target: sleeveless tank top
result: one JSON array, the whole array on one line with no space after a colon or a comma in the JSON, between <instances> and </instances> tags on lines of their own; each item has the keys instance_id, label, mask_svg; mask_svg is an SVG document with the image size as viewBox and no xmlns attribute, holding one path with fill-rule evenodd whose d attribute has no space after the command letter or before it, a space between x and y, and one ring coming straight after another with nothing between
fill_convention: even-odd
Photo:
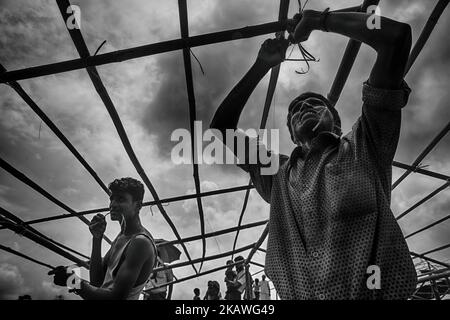
<instances>
[{"instance_id":1,"label":"sleeveless tank top","mask_svg":"<svg viewBox=\"0 0 450 320\"><path fill-rule=\"evenodd\" d=\"M157 254L157 250L155 242L151 234L146 230L145 231L125 237L129 239L127 239L122 243L118 246L117 237L114 241L111 249L112 251L109 257L108 266L103 283L101 288L111 289L113 286L117 271L116 270L122 261L122 257L128 246L131 241L138 235L142 235L148 238L151 242L154 248L155 255L155 259L153 265L153 269L156 265L157 260L156 258ZM140 295L146 284L148 279L147 279L141 284L134 286L131 291L126 298L126 300L138 300Z\"/></svg>"}]
</instances>

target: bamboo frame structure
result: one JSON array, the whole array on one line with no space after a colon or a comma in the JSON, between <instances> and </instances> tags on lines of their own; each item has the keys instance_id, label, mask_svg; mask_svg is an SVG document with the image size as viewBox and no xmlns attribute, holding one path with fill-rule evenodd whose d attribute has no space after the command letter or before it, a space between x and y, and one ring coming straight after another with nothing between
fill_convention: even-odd
<instances>
[{"instance_id":1,"label":"bamboo frame structure","mask_svg":"<svg viewBox=\"0 0 450 320\"><path fill-rule=\"evenodd\" d=\"M132 147L122 123L114 105L104 85L96 68L92 66L86 68L89 76L96 90L104 104L111 118L121 140L126 152L139 175L151 193L155 200L159 200L159 197L151 182L141 165ZM79 29L75 28L71 30L67 29L81 58L86 58L90 57L90 53ZM177 239L181 239L177 229L162 205L158 202L157 206L159 210L177 238ZM56 0L57 4L64 22L70 17L66 10L70 5L69 0ZM189 260L191 260L190 254L184 244L180 243L184 252ZM198 272L194 264L192 266L196 273Z\"/></svg>"},{"instance_id":2,"label":"bamboo frame structure","mask_svg":"<svg viewBox=\"0 0 450 320\"><path fill-rule=\"evenodd\" d=\"M8 71L0 64L0 82L8 84L32 109L47 125L71 152L107 194L108 189L92 168L69 141L16 81L86 68L90 79L108 111L128 156L155 200L142 204L146 206L156 205L175 235L177 239L158 245L181 244L188 260L183 262L166 266L154 270L172 269L191 265L196 274L163 285L179 283L190 279L222 270L229 266L224 266L201 272L203 262L222 258L235 253L250 250L244 263L264 268L262 264L252 261L253 255L258 251L266 253L265 249L260 248L269 231L267 220L241 225L247 205L250 191L255 187L250 184L243 186L206 192L201 192L198 168L194 160L193 171L195 194L160 199L150 180L137 159L115 107L95 67L101 65L129 60L182 49L189 105L189 116L191 132L196 118L196 108L190 52L190 48L273 33L280 35L285 32L289 5L289 0L281 0L278 21L190 37L188 30L188 17L186 0L178 0L181 38L97 55L91 56L80 31L76 29L68 31L81 58L17 70ZM89 268L88 263L72 255L68 251L87 257L49 238L30 226L33 224L47 222L73 217L77 217L85 223L90 223L83 215L108 211L108 207L77 212L53 196L0 157L0 166L18 179L69 213L46 218L24 221L0 207L0 223L5 227L23 235L31 240L80 265ZM238 226L205 234L203 208L201 199L204 197L246 190ZM161 204L196 198L200 221L200 235L182 238ZM397 218L398 220L449 186L450 176L426 170L420 167L422 161L450 130L450 121L426 147L410 166L394 160L393 166L406 170L400 178L392 184L392 190L413 172L446 181L442 186L401 214ZM335 106L343 89L359 50L361 43L350 39L327 99ZM436 24L450 0L439 0L414 46L409 58L405 74L409 71L426 43ZM233 250L206 257L206 239L236 231ZM240 230L257 227L265 224L265 229L256 243L235 249ZM260 127L264 129L272 101L279 73L279 67L272 68ZM449 244L419 254L411 252L412 256L450 269L450 265L427 256L432 253L449 248ZM450 276L448 269L439 269L431 272L420 277L419 284L433 281ZM184 243L202 239L202 257L192 260ZM49 268L53 267L0 244L0 249L7 251ZM71 4L66 0L56 0L64 21L68 18L65 9ZM449 215L406 236L411 237L449 219ZM361 6L348 9L364 11L370 5L379 4L378 0L365 0ZM195 266L196 262L201 264L198 272ZM194 140L190 143L195 151Z\"/></svg>"}]
</instances>

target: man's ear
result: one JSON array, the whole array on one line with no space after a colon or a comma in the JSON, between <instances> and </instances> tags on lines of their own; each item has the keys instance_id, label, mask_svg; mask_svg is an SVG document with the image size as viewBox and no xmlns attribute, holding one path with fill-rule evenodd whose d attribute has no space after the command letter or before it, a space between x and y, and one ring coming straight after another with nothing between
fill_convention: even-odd
<instances>
[{"instance_id":1,"label":"man's ear","mask_svg":"<svg viewBox=\"0 0 450 320\"><path fill-rule=\"evenodd\" d=\"M140 201L136 201L136 208L138 212L141 210L142 206L142 200L138 200Z\"/></svg>"}]
</instances>

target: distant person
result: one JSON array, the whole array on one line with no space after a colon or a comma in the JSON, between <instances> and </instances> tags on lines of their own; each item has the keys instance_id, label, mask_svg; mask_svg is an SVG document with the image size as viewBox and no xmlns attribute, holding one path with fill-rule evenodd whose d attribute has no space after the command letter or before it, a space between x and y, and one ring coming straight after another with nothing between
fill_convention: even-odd
<instances>
[{"instance_id":1,"label":"distant person","mask_svg":"<svg viewBox=\"0 0 450 320\"><path fill-rule=\"evenodd\" d=\"M200 289L198 288L194 288L193 293L194 291L194 295L193 300L201 300L200 295Z\"/></svg>"},{"instance_id":2,"label":"distant person","mask_svg":"<svg viewBox=\"0 0 450 320\"><path fill-rule=\"evenodd\" d=\"M216 281L208 281L208 288L204 298L204 300L222 300L222 297L220 291L220 284Z\"/></svg>"},{"instance_id":3,"label":"distant person","mask_svg":"<svg viewBox=\"0 0 450 320\"><path fill-rule=\"evenodd\" d=\"M243 299L246 300L253 300L254 298L254 294L252 288L252 283L253 281L249 272L245 267L244 262L244 258L241 256L237 256L234 260L235 263L240 262L240 263L236 265L237 276L237 280L236 280L239 284L238 291L239 289L240 294L244 294Z\"/></svg>"},{"instance_id":4,"label":"distant person","mask_svg":"<svg viewBox=\"0 0 450 320\"><path fill-rule=\"evenodd\" d=\"M253 281L255 281L253 285L254 294L255 296L255 300L260 300L260 288L259 279L257 278Z\"/></svg>"},{"instance_id":5,"label":"distant person","mask_svg":"<svg viewBox=\"0 0 450 320\"><path fill-rule=\"evenodd\" d=\"M172 269L165 269L155 272L157 273L153 272L148 281L145 289L144 300L171 300L171 297L173 288L173 284L166 286L161 286L161 285L172 282L174 278L173 275ZM157 267L161 267L165 265L163 261L158 257Z\"/></svg>"},{"instance_id":6,"label":"distant person","mask_svg":"<svg viewBox=\"0 0 450 320\"><path fill-rule=\"evenodd\" d=\"M226 288L227 288L225 296L225 300L241 300L241 294L238 289L240 286L240 284L236 282L237 278L237 274L233 269L232 263L233 265L233 260L228 260L227 263L228 267L226 270L225 274L225 278Z\"/></svg>"},{"instance_id":7,"label":"distant person","mask_svg":"<svg viewBox=\"0 0 450 320\"><path fill-rule=\"evenodd\" d=\"M271 300L271 295L269 283L266 279L266 275L262 275L262 280L260 283L260 300Z\"/></svg>"}]
</instances>

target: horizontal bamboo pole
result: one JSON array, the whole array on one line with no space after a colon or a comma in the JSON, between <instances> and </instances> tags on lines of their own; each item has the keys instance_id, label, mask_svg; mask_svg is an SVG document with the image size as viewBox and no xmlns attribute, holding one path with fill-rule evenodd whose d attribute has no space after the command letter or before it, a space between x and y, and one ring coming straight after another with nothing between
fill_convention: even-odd
<instances>
[{"instance_id":1,"label":"horizontal bamboo pole","mask_svg":"<svg viewBox=\"0 0 450 320\"><path fill-rule=\"evenodd\" d=\"M156 205L157 203L161 203L161 204L192 199L194 199L197 197L204 197L217 195L234 192L243 191L254 188L254 186L242 186L240 187L235 187L205 192L198 195L194 193L194 194L172 197L163 199L146 202L144 202L142 206L144 207ZM92 209L78 212L74 214L67 214L59 215L32 220L25 222L25 223L30 225L33 224L47 222L52 221L74 217L87 215L92 214L107 212L109 211L109 207L103 207L105 208Z\"/></svg>"},{"instance_id":2,"label":"horizontal bamboo pole","mask_svg":"<svg viewBox=\"0 0 450 320\"><path fill-rule=\"evenodd\" d=\"M206 34L190 37L186 39L178 39L140 46L82 58L17 70L6 72L0 75L0 83L15 81L44 76L102 65L120 62L152 55L189 48L242 39L278 32L286 29L287 21L273 22Z\"/></svg>"},{"instance_id":3,"label":"horizontal bamboo pole","mask_svg":"<svg viewBox=\"0 0 450 320\"><path fill-rule=\"evenodd\" d=\"M22 235L35 242L60 255L65 258L79 265L89 269L88 263L76 257L57 246L45 239L37 235L25 228L23 228L14 223L12 223L4 218L0 216L0 223L7 227L9 229L17 233ZM6 212L6 210L0 207L0 213Z\"/></svg>"},{"instance_id":4,"label":"horizontal bamboo pole","mask_svg":"<svg viewBox=\"0 0 450 320\"><path fill-rule=\"evenodd\" d=\"M255 222L240 226L240 227L237 226L217 231L205 234L205 238L213 237L233 232L239 229L241 229L241 230L255 227L264 225L268 223L268 220L265 220L261 221ZM194 236L182 239L183 242L189 242L198 240L202 239L200 235L195 235L197 236ZM179 242L179 240L168 241L170 242L161 243L160 246L162 246L171 245L180 243Z\"/></svg>"},{"instance_id":5,"label":"horizontal bamboo pole","mask_svg":"<svg viewBox=\"0 0 450 320\"><path fill-rule=\"evenodd\" d=\"M43 262L30 257L26 255L8 247L4 246L0 244L0 249L1 249L7 252L23 258L27 260L31 261L35 263L48 268L52 270L56 268L52 266Z\"/></svg>"}]
</instances>

